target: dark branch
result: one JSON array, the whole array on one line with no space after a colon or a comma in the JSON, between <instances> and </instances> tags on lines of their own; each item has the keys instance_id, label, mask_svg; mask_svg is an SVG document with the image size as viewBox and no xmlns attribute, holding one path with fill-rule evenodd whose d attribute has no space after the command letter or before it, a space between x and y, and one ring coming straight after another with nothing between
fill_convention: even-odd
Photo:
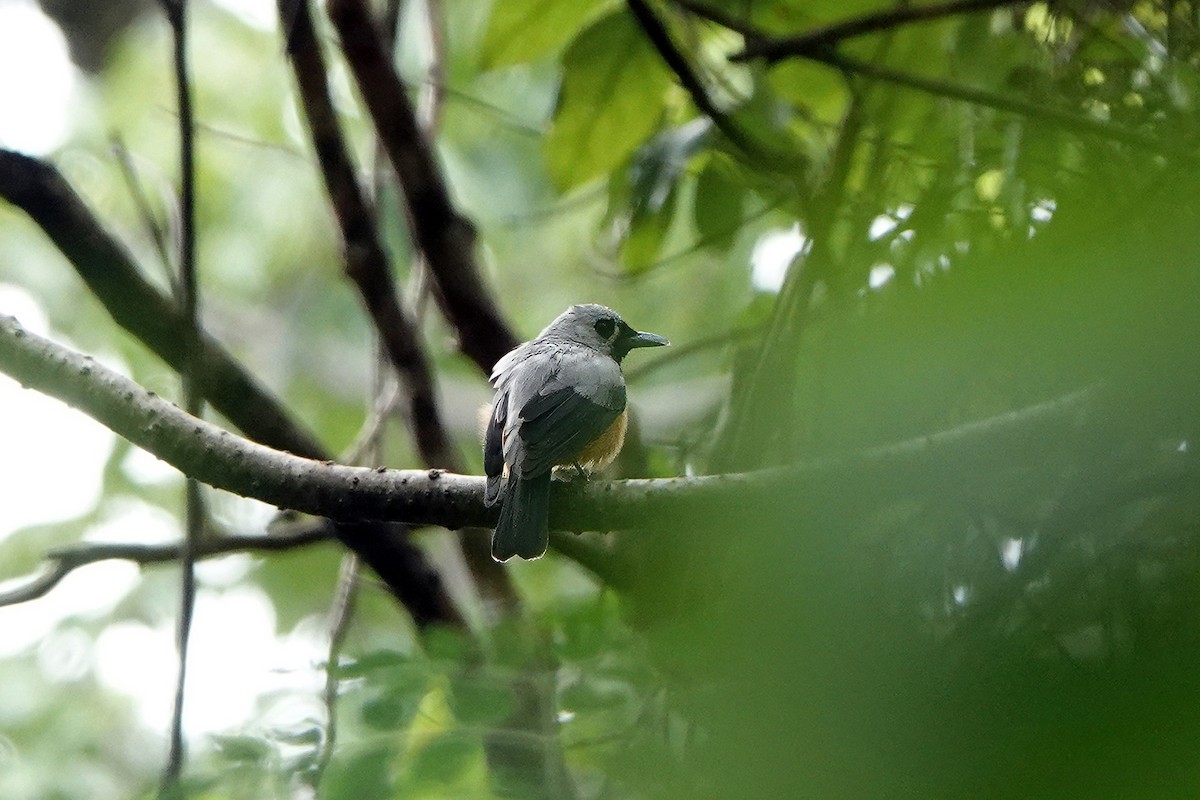
<instances>
[{"instance_id":1,"label":"dark branch","mask_svg":"<svg viewBox=\"0 0 1200 800\"><path fill-rule=\"evenodd\" d=\"M746 61L760 58L771 64L788 57L808 57L834 46L846 39L870 33L893 29L910 23L936 20L941 18L1013 5L1025 4L1030 0L951 0L950 2L927 5L904 5L817 28L798 35L779 38L760 38L747 44L743 51L731 57L731 61Z\"/></svg>"},{"instance_id":2,"label":"dark branch","mask_svg":"<svg viewBox=\"0 0 1200 800\"><path fill-rule=\"evenodd\" d=\"M735 145L744 152L753 157L761 157L762 151L712 100L700 79L684 55L674 43L666 26L654 13L645 0L627 0L627 5L644 33L666 64L674 73L691 98L694 105Z\"/></svg>"},{"instance_id":3,"label":"dark branch","mask_svg":"<svg viewBox=\"0 0 1200 800\"><path fill-rule=\"evenodd\" d=\"M442 422L437 402L434 376L421 344L416 322L400 304L371 209L350 158L330 97L326 68L313 25L308 0L279 0L280 17L289 28L288 48L324 180L341 229L345 247L347 273L355 283L374 322L389 357L398 372L407 395L408 417L422 463L427 467L461 471L463 463ZM490 557L490 546L473 535L460 541L464 556L476 580L493 595L510 603L516 600L506 572Z\"/></svg>"},{"instance_id":4,"label":"dark branch","mask_svg":"<svg viewBox=\"0 0 1200 800\"><path fill-rule=\"evenodd\" d=\"M356 286L392 364L398 372L408 400L410 419L418 451L427 466L448 469L461 469L437 406L434 376L421 344L415 321L400 304L372 212L348 152L330 97L326 68L313 25L308 0L278 0L281 21L291 26L287 46L321 171L343 238L346 272Z\"/></svg>"},{"instance_id":5,"label":"dark branch","mask_svg":"<svg viewBox=\"0 0 1200 800\"><path fill-rule=\"evenodd\" d=\"M130 253L100 225L55 167L39 160L0 148L0 196L27 213L53 241L114 320L180 373L185 369L187 341L192 338L179 306L143 278ZM280 404L217 343L201 332L199 344L200 390L213 407L250 438L277 448L315 458L324 457L324 449L315 437L292 422Z\"/></svg>"},{"instance_id":6,"label":"dark branch","mask_svg":"<svg viewBox=\"0 0 1200 800\"><path fill-rule=\"evenodd\" d=\"M185 340L193 334L184 322L178 306L142 278L127 251L98 223L53 165L0 148L0 195L26 212L47 233L120 326L126 329L179 372L185 368ZM284 410L218 343L199 331L200 388L212 406L252 439L280 450L316 459L328 457L321 444L308 432L296 425ZM338 527L339 539L361 556L398 597L419 624L438 621L461 626L462 617L452 605L436 573L429 566L420 550L396 532L359 525Z\"/></svg>"},{"instance_id":7,"label":"dark branch","mask_svg":"<svg viewBox=\"0 0 1200 800\"><path fill-rule=\"evenodd\" d=\"M487 374L501 356L519 343L500 314L482 279L474 256L475 236L473 225L454 208L432 148L421 131L414 109L389 59L366 5L360 0L331 0L328 11L341 40L342 48L389 159L398 176L417 244L425 256L435 283L435 293L446 316L457 332L461 350Z\"/></svg>"}]
</instances>

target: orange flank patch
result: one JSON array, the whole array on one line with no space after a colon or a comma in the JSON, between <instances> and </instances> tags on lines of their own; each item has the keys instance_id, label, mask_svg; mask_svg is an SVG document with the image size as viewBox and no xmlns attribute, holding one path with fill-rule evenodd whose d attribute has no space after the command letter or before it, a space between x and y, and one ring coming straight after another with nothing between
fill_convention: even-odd
<instances>
[{"instance_id":1,"label":"orange flank patch","mask_svg":"<svg viewBox=\"0 0 1200 800\"><path fill-rule=\"evenodd\" d=\"M622 448L627 429L627 410L623 410L607 430L587 445L573 458L560 462L559 466L569 466L577 464L589 472L602 470L612 463Z\"/></svg>"}]
</instances>

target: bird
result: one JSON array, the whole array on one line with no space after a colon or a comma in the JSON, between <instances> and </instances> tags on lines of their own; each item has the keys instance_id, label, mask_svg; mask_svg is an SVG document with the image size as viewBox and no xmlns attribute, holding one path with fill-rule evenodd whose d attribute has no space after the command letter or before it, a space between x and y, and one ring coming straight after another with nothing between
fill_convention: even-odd
<instances>
[{"instance_id":1,"label":"bird","mask_svg":"<svg viewBox=\"0 0 1200 800\"><path fill-rule=\"evenodd\" d=\"M627 429L626 389L620 363L632 349L669 345L669 340L656 334L634 330L614 310L598 304L573 304L531 340L511 350L496 363L489 379L496 391L485 426L483 456L486 478L485 505L502 504L491 545L492 557L501 563L515 556L529 560L541 557L547 551L550 485L554 468L573 468L578 475L600 470L612 463L622 447Z\"/></svg>"}]
</instances>

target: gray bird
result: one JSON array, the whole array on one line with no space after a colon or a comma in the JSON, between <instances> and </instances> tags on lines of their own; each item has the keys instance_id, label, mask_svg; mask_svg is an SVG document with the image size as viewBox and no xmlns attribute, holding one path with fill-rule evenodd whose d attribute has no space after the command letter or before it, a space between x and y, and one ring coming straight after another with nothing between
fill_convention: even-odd
<instances>
[{"instance_id":1,"label":"gray bird","mask_svg":"<svg viewBox=\"0 0 1200 800\"><path fill-rule=\"evenodd\" d=\"M489 507L502 502L500 517L492 539L492 556L501 563L516 555L529 560L542 556L547 549L550 482L554 467L572 467L581 472L603 469L615 459L623 444L627 426L626 389L619 363L632 348L668 345L668 340L655 334L635 331L610 309L596 304L572 305L533 340L513 349L496 363L490 379L496 391L485 430L484 465L487 481L484 501Z\"/></svg>"}]
</instances>

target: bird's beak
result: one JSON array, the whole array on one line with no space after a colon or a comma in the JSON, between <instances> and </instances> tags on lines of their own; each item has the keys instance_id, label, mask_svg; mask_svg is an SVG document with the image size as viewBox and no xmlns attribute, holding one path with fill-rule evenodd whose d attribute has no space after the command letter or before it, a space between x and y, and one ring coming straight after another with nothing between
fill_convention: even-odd
<instances>
[{"instance_id":1,"label":"bird's beak","mask_svg":"<svg viewBox=\"0 0 1200 800\"><path fill-rule=\"evenodd\" d=\"M662 336L656 334L645 332L637 332L630 341L629 347L632 348L665 346L670 344L668 339Z\"/></svg>"}]
</instances>

